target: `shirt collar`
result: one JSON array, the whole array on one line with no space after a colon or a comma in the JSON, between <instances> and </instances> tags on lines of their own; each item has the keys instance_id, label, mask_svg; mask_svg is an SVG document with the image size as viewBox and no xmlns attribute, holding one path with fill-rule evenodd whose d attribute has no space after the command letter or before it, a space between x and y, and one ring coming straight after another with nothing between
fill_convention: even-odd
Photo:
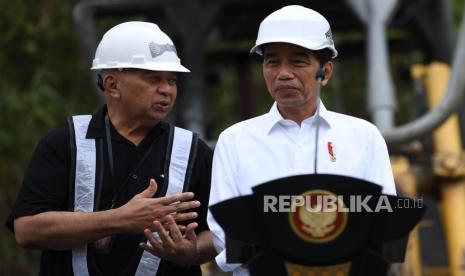
<instances>
[{"instance_id":1,"label":"shirt collar","mask_svg":"<svg viewBox=\"0 0 465 276\"><path fill-rule=\"evenodd\" d=\"M97 138L106 137L105 130L104 117L107 113L107 108L105 104L104 106L100 108L90 120L86 136L86 138L90 139L93 138Z\"/></svg>"},{"instance_id":2,"label":"shirt collar","mask_svg":"<svg viewBox=\"0 0 465 276\"><path fill-rule=\"evenodd\" d=\"M282 116L277 107L277 103L275 101L270 110L267 114L265 118L264 126L267 133L267 134L271 132L271 131L278 123L286 121L286 119ZM324 120L320 121L326 123L330 128L332 125L331 119L331 115L330 113L326 108L321 100L320 101L320 118ZM302 123L304 123L312 121L313 116L305 119Z\"/></svg>"}]
</instances>

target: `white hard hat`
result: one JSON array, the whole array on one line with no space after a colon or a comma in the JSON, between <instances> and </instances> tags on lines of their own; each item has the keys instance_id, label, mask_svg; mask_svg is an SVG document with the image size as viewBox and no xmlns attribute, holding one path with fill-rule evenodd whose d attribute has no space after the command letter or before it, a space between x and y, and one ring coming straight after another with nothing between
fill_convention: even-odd
<instances>
[{"instance_id":1,"label":"white hard hat","mask_svg":"<svg viewBox=\"0 0 465 276\"><path fill-rule=\"evenodd\" d=\"M335 48L329 23L321 14L311 9L296 5L290 5L282 8L270 14L261 22L255 46L251 49L250 53L254 53L263 54L261 45L269 43L281 42L294 44L312 50L319 50L327 48L332 51L332 58L336 57L338 53Z\"/></svg>"},{"instance_id":2,"label":"white hard hat","mask_svg":"<svg viewBox=\"0 0 465 276\"><path fill-rule=\"evenodd\" d=\"M134 68L157 71L191 72L181 64L174 45L171 39L154 23L142 22L135 21L122 23L113 27L105 33L97 48L91 70L118 68Z\"/></svg>"}]
</instances>

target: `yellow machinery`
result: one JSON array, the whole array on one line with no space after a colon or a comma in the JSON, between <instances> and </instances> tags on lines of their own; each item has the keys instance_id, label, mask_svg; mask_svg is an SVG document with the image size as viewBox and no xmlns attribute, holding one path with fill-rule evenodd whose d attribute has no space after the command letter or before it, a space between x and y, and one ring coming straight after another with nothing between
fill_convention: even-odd
<instances>
[{"instance_id":1,"label":"yellow machinery","mask_svg":"<svg viewBox=\"0 0 465 276\"><path fill-rule=\"evenodd\" d=\"M391 162L397 188L398 195L411 197L412 198L416 198L417 194L416 183L416 178L409 161L406 157L400 156L391 156ZM410 233L405 258L404 265L400 267L399 275L422 276L421 258L420 251L420 245L418 233L418 224L415 229Z\"/></svg>"},{"instance_id":2,"label":"yellow machinery","mask_svg":"<svg viewBox=\"0 0 465 276\"><path fill-rule=\"evenodd\" d=\"M458 116L455 114L449 117L433 134L434 149L433 164L434 174L440 186L440 207L447 246L450 276L465 276L465 160L460 138ZM432 109L440 102L444 95L448 84L450 73L450 69L447 64L434 62L427 66L422 66L416 65L412 67L412 76L416 79L422 79L427 91L429 105ZM416 260L411 263L416 263Z\"/></svg>"}]
</instances>

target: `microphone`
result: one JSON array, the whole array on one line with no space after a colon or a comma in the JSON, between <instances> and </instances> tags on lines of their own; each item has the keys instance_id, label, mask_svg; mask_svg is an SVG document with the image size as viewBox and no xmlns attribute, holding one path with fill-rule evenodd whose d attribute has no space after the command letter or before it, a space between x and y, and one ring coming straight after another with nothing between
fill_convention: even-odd
<instances>
[{"instance_id":1,"label":"microphone","mask_svg":"<svg viewBox=\"0 0 465 276\"><path fill-rule=\"evenodd\" d=\"M319 132L320 122L320 115L319 117L320 111L320 98L321 86L321 82L324 78L324 70L321 68L319 68L316 74L317 85L316 102L316 124L315 141L315 145L314 166L314 174L317 174L317 169L318 149Z\"/></svg>"},{"instance_id":2,"label":"microphone","mask_svg":"<svg viewBox=\"0 0 465 276\"><path fill-rule=\"evenodd\" d=\"M316 74L316 77L317 81L322 81L324 78L324 70L321 68L319 68Z\"/></svg>"}]
</instances>

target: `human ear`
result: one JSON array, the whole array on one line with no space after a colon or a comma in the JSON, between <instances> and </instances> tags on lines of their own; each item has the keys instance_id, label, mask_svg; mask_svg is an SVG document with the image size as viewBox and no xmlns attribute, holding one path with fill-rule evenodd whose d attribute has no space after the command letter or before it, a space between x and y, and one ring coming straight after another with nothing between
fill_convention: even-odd
<instances>
[{"instance_id":1,"label":"human ear","mask_svg":"<svg viewBox=\"0 0 465 276\"><path fill-rule=\"evenodd\" d=\"M105 89L105 92L108 93L109 96L115 98L120 98L121 96L120 92L118 89L118 80L117 76L111 73L105 75L103 81L103 85Z\"/></svg>"},{"instance_id":2,"label":"human ear","mask_svg":"<svg viewBox=\"0 0 465 276\"><path fill-rule=\"evenodd\" d=\"M324 77L321 83L323 86L327 84L332 75L333 69L333 63L331 61L327 61L323 66L322 68L324 72Z\"/></svg>"}]
</instances>

